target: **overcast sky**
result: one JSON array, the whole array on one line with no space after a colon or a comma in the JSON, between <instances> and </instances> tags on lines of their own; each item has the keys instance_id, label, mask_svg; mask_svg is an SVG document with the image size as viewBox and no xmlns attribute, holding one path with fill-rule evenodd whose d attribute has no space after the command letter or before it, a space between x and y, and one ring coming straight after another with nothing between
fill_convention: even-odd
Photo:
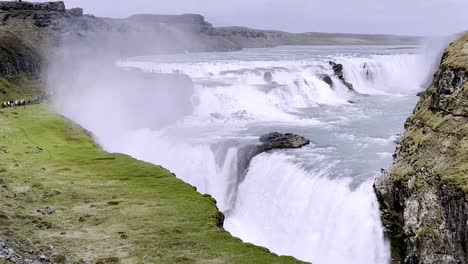
<instances>
[{"instance_id":1,"label":"overcast sky","mask_svg":"<svg viewBox=\"0 0 468 264\"><path fill-rule=\"evenodd\" d=\"M208 21L217 26L245 26L262 29L274 29L295 32L338 32L361 33L387 33L428 35L433 34L445 34L468 30L468 0L65 0L67 7L83 7L85 12L99 16L114 17L124 17L138 13L158 13L167 14L198 13L204 15Z\"/></svg>"}]
</instances>

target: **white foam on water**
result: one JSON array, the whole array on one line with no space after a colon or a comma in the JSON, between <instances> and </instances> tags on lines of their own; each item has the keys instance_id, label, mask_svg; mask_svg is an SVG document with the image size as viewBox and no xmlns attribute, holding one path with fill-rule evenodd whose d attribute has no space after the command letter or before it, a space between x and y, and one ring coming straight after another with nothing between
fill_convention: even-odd
<instances>
[{"instance_id":1,"label":"white foam on water","mask_svg":"<svg viewBox=\"0 0 468 264\"><path fill-rule=\"evenodd\" d=\"M365 183L355 190L351 190L348 181L342 179L332 180L327 177L333 166L318 168L312 171L307 171L290 161L286 155L280 154L262 154L253 160L245 180L239 187L239 194L234 209L225 222L225 227L234 235L240 237L245 241L266 247L279 254L292 255L300 259L317 263L353 263L368 264L389 263L390 257L387 243L384 238L379 216L378 204L373 193L371 182Z\"/></svg>"}]
</instances>

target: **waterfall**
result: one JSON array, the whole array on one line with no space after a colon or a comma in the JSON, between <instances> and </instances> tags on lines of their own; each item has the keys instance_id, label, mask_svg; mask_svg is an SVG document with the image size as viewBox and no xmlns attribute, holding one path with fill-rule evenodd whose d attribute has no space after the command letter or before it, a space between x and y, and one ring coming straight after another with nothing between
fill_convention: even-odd
<instances>
[{"instance_id":1,"label":"waterfall","mask_svg":"<svg viewBox=\"0 0 468 264\"><path fill-rule=\"evenodd\" d=\"M193 81L193 89L183 89L168 82L148 88L149 82L122 83L118 74L106 78L114 81L91 82L95 77L84 74L86 82L74 82L58 92L57 106L60 111L92 132L98 142L108 151L126 153L136 158L164 166L176 174L178 178L197 187L199 192L208 193L217 199L219 208L226 213L225 229L245 241L266 247L279 254L289 255L318 264L335 263L389 264L389 248L383 236L378 207L372 188L372 181L382 168L391 165L395 137L418 99L415 95L422 87L431 67L413 47L346 47L280 47L272 49L256 49L225 53L185 54L134 58L118 62L119 67L137 67L149 73L174 73L178 76L188 75ZM312 140L313 145L297 150L274 151L255 156L245 174L237 166L241 147L257 143L259 136L273 131L298 133ZM343 65L343 78L353 85L354 91L349 89L334 70L331 62ZM163 122L155 122L180 108L184 109ZM104 98L112 98L116 105L101 105ZM143 106L135 106L134 101L144 101ZM171 96L173 89L177 89L177 99ZM135 97L135 91L143 92Z\"/></svg>"}]
</instances>

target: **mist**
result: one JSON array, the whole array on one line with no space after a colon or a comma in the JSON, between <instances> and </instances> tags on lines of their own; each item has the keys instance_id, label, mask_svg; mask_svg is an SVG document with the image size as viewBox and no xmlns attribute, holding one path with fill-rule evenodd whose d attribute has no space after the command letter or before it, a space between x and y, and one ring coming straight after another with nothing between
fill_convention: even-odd
<instances>
[{"instance_id":1,"label":"mist","mask_svg":"<svg viewBox=\"0 0 468 264\"><path fill-rule=\"evenodd\" d=\"M114 135L128 131L142 129L156 129L174 124L184 116L192 112L193 82L188 76L181 74L166 75L153 72L144 72L139 69L118 66L118 62L122 57L122 48L119 41L123 38L135 38L134 34L121 34L118 38L112 33L99 32L95 35L91 34L86 38L63 37L60 45L51 51L51 55L46 73L48 90L54 94L53 101L57 111L65 115L92 132L99 144L103 139L112 140ZM149 42L149 40L139 35L139 40L143 42Z\"/></svg>"},{"instance_id":2,"label":"mist","mask_svg":"<svg viewBox=\"0 0 468 264\"><path fill-rule=\"evenodd\" d=\"M408 1L404 0L388 1L357 0L353 1L330 0L300 0L282 1L278 0L224 1L206 0L202 2L186 0L167 1L137 0L131 1L95 0L66 0L66 5L83 7L86 13L108 17L126 17L133 14L142 13L169 14L196 13L206 16L207 20L217 26L244 26L253 28L282 30L290 32L328 32L351 33L374 33L417 35L440 35L464 31L468 28L468 18L466 14L468 7L468 2L464 0L422 0Z\"/></svg>"}]
</instances>

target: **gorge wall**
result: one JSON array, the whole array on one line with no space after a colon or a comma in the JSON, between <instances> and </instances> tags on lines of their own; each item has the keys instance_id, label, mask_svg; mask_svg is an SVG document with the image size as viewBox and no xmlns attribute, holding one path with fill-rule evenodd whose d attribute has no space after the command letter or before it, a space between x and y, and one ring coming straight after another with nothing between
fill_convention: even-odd
<instances>
[{"instance_id":1,"label":"gorge wall","mask_svg":"<svg viewBox=\"0 0 468 264\"><path fill-rule=\"evenodd\" d=\"M28 34L22 34L18 29L38 31L50 30L46 33L56 36L54 40L73 37L84 38L101 43L109 43L123 56L163 53L209 51L226 51L257 47L271 47L279 45L349 44L416 44L421 39L417 37L382 35L332 34L322 33L304 33L300 34L266 30L260 30L238 27L217 28L206 22L203 16L195 14L171 15L155 15L151 14L136 15L123 19L102 18L84 14L81 8L67 9L62 1L41 3L0 1L0 26L10 28L11 31L29 38ZM19 21L24 24L25 21L29 22L29 26L18 25ZM48 42L46 48L55 42Z\"/></svg>"},{"instance_id":2,"label":"gorge wall","mask_svg":"<svg viewBox=\"0 0 468 264\"><path fill-rule=\"evenodd\" d=\"M376 180L375 189L380 205L385 228L392 245L393 263L425 264L434 263L455 264L468 263L468 96L468 33L466 33L447 48L433 82L415 108L414 113L405 124L406 131L400 140L396 153L393 167Z\"/></svg>"}]
</instances>

